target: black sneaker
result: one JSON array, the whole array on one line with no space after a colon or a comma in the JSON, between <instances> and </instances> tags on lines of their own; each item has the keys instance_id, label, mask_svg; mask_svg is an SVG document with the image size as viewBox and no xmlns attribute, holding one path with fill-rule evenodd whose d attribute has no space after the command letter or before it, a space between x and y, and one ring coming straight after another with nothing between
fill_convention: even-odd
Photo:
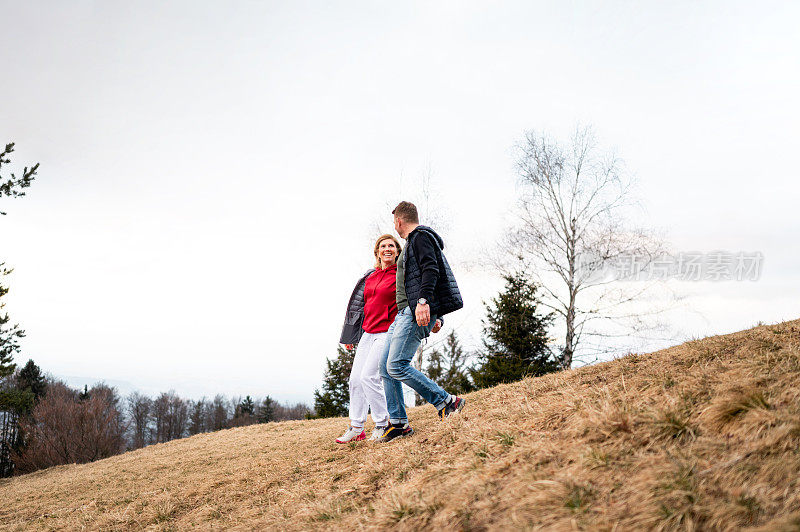
<instances>
[{"instance_id":1,"label":"black sneaker","mask_svg":"<svg viewBox=\"0 0 800 532\"><path fill-rule=\"evenodd\" d=\"M390 424L387 428L383 435L378 441L381 442L388 442L394 439L411 435L414 433L413 429L406 423L404 424Z\"/></svg>"},{"instance_id":2,"label":"black sneaker","mask_svg":"<svg viewBox=\"0 0 800 532\"><path fill-rule=\"evenodd\" d=\"M441 409L438 412L439 417L442 419L448 418L451 414L456 413L461 411L465 405L466 401L460 397L455 397L455 399L448 403Z\"/></svg>"}]
</instances>

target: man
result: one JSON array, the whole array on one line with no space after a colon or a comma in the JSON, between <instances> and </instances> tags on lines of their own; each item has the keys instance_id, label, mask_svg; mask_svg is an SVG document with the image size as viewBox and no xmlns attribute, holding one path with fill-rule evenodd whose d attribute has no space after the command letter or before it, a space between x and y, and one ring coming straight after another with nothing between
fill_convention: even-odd
<instances>
[{"instance_id":1,"label":"man","mask_svg":"<svg viewBox=\"0 0 800 532\"><path fill-rule=\"evenodd\" d=\"M437 318L463 307L463 301L451 269L443 253L443 242L440 236L428 227L420 225L416 205L403 201L393 211L396 232L407 242L397 261L396 301L398 313L389 329L385 348L381 359L380 370L384 386L390 422L380 441L384 442L412 434L406 414L401 383L408 385L424 399L435 406L442 420L463 409L465 402L463 398L452 396L411 365L411 361L421 341L429 336L433 329L438 330Z\"/></svg>"}]
</instances>

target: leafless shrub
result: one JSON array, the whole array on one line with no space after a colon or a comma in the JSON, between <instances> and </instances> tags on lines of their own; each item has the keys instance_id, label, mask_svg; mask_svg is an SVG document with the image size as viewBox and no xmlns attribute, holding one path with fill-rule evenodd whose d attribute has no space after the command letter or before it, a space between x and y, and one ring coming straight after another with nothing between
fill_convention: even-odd
<instances>
[{"instance_id":1,"label":"leafless shrub","mask_svg":"<svg viewBox=\"0 0 800 532\"><path fill-rule=\"evenodd\" d=\"M21 424L25 438L25 448L15 459L20 473L61 464L89 462L117 454L123 451L125 427L122 414L119 409L119 399L114 389L101 384L89 389L89 397L81 399L77 393L62 383L50 383L47 395L36 405L30 418L24 419Z\"/></svg>"}]
</instances>

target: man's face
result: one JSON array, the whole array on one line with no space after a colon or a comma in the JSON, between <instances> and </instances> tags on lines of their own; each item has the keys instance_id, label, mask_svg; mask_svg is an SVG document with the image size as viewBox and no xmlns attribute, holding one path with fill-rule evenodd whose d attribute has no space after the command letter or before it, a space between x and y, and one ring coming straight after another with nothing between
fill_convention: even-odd
<instances>
[{"instance_id":1,"label":"man's face","mask_svg":"<svg viewBox=\"0 0 800 532\"><path fill-rule=\"evenodd\" d=\"M394 223L396 232L400 235L400 237L405 239L407 237L406 236L403 232L402 221L399 217L395 216L394 219Z\"/></svg>"}]
</instances>

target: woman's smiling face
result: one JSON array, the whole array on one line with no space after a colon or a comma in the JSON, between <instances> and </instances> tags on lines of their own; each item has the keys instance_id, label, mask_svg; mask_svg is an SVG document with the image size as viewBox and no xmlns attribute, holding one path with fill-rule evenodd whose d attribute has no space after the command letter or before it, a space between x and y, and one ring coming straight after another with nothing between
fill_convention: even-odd
<instances>
[{"instance_id":1,"label":"woman's smiling face","mask_svg":"<svg viewBox=\"0 0 800 532\"><path fill-rule=\"evenodd\" d=\"M394 264L398 253L397 247L392 239L388 238L381 241L378 248L378 255L380 259L382 268L386 268Z\"/></svg>"}]
</instances>

